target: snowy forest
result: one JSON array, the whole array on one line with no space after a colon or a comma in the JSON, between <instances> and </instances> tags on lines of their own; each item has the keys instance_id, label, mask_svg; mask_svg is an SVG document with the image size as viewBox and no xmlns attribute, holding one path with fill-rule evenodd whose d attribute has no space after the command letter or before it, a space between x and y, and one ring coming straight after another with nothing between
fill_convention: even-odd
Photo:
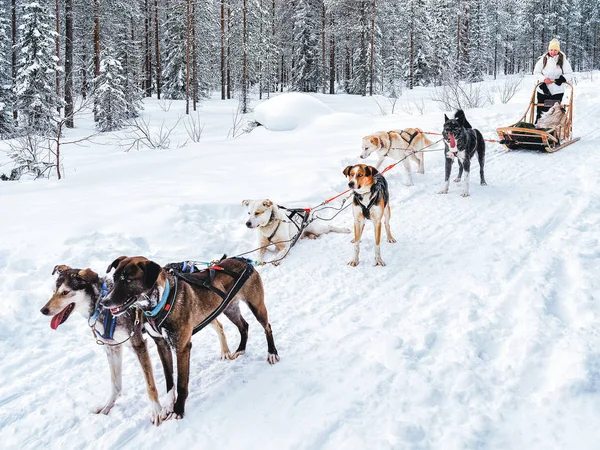
<instances>
[{"instance_id":1,"label":"snowy forest","mask_svg":"<svg viewBox=\"0 0 600 450\"><path fill-rule=\"evenodd\" d=\"M395 96L418 85L442 85L449 80L475 82L502 74L529 73L552 37L559 38L575 72L600 68L600 0L405 0L197 0L95 0L86 3L80 0L0 0L0 134L3 138L26 134L60 135L61 129L75 126L75 110L92 106L98 131L117 130L139 114L143 98L186 99L186 114L193 110L202 98L219 91L222 99L239 98L241 113L247 112L249 95L262 100L272 92L291 91Z\"/></svg>"}]
</instances>

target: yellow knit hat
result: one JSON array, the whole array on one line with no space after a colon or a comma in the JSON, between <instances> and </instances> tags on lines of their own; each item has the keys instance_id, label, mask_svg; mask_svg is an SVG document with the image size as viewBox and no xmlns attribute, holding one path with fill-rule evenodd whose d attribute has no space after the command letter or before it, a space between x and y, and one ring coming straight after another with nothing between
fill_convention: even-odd
<instances>
[{"instance_id":1,"label":"yellow knit hat","mask_svg":"<svg viewBox=\"0 0 600 450\"><path fill-rule=\"evenodd\" d=\"M556 38L551 40L548 46L548 51L553 50L561 51L560 50L560 45L558 39L557 40Z\"/></svg>"}]
</instances>

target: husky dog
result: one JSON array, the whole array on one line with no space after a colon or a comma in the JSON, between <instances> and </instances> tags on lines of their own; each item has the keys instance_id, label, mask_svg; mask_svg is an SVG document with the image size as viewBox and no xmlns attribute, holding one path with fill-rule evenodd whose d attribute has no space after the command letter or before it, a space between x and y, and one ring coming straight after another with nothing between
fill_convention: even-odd
<instances>
[{"instance_id":1,"label":"husky dog","mask_svg":"<svg viewBox=\"0 0 600 450\"><path fill-rule=\"evenodd\" d=\"M294 223L284 208L279 206L268 199L259 199L257 200L247 199L242 201L242 205L246 207L249 216L246 225L249 228L258 230L259 261L262 261L269 245L272 244L276 247L278 251L272 263L274 265L279 265L281 259L285 257L289 251L293 238L299 231L298 225ZM303 229L301 237L307 237L311 239L315 239L321 235L332 232L339 233L350 233L351 231L346 228L341 228L320 223L320 221L314 221L310 213L308 225Z\"/></svg>"},{"instance_id":2,"label":"husky dog","mask_svg":"<svg viewBox=\"0 0 600 450\"><path fill-rule=\"evenodd\" d=\"M446 158L445 169L445 184L443 189L438 193L447 195L449 187L449 180L454 159L458 158L459 170L458 177L453 181L460 182L464 169L465 175L464 186L462 194L463 198L469 196L469 188L470 166L472 157L477 153L480 169L480 184L483 186L487 185L484 175L485 149L485 142L482 135L477 129L473 129L462 110L457 110L453 119L449 119L446 115L442 133L445 146L445 154Z\"/></svg>"},{"instance_id":3,"label":"husky dog","mask_svg":"<svg viewBox=\"0 0 600 450\"><path fill-rule=\"evenodd\" d=\"M380 172L386 157L398 160L402 160L407 177L406 184L408 187L413 185L411 173L410 158L418 165L417 173L424 174L424 153L419 150L429 147L433 144L419 128L408 128L400 130L381 131L365 136L362 141L362 152L359 158L364 159L374 152L377 154L378 160L374 167Z\"/></svg>"},{"instance_id":4,"label":"husky dog","mask_svg":"<svg viewBox=\"0 0 600 450\"><path fill-rule=\"evenodd\" d=\"M139 360L145 380L151 407L151 421L159 426L163 419L146 342L142 335L142 325L144 321L140 314L130 311L117 317L112 316L109 311L102 308L99 302L112 288L114 283L109 279L103 279L90 269L74 269L64 265L56 265L52 274L58 273L54 294L41 310L42 315L52 316L50 327L55 330L68 319L73 311L77 311L86 318L97 341L102 343L107 355L111 378L111 393L105 404L93 409L93 413L109 414L122 390L122 346L130 346ZM172 368L165 366L171 355L170 349L166 341L160 337L154 339L165 371L165 378L168 391L172 391L173 385ZM221 358L231 359L222 325L215 319L211 325L217 330L221 344Z\"/></svg>"},{"instance_id":5,"label":"husky dog","mask_svg":"<svg viewBox=\"0 0 600 450\"><path fill-rule=\"evenodd\" d=\"M565 128L567 119L567 117L565 109L561 107L560 103L556 102L548 111L543 112L540 118L534 126L538 129L549 129L552 131L559 127Z\"/></svg>"},{"instance_id":6,"label":"husky dog","mask_svg":"<svg viewBox=\"0 0 600 450\"><path fill-rule=\"evenodd\" d=\"M374 225L375 243L375 266L386 266L380 255L381 226L383 221L388 242L392 243L396 242L390 231L390 220L391 214L389 201L390 197L387 182L381 173L374 167L362 164L347 166L342 173L348 178L348 186L353 192L353 201L352 205L354 220L354 254L353 259L347 264L355 268L359 263L360 240L364 229L366 220L372 220Z\"/></svg>"},{"instance_id":7,"label":"husky dog","mask_svg":"<svg viewBox=\"0 0 600 450\"><path fill-rule=\"evenodd\" d=\"M237 327L240 333L240 343L232 358L244 354L248 337L248 324L242 316L239 306L239 300L244 302L264 329L268 348L267 361L271 364L278 362L279 358L275 345L266 307L264 303L264 290L260 276L246 260L235 258L227 258L203 271L181 278L145 257L134 257L120 256L107 267L107 273L114 269L114 288L99 302L117 316L133 307L142 309L145 315L154 313L159 310L165 312L160 322L146 328L149 334L163 336L176 355L177 371L176 397L172 392L172 404L164 408L160 417L165 420L172 418L179 419L183 417L188 391L190 372L190 351L192 347L192 335L211 319L220 306L223 312ZM164 360L165 372L173 373L173 353L169 352L168 359Z\"/></svg>"}]
</instances>

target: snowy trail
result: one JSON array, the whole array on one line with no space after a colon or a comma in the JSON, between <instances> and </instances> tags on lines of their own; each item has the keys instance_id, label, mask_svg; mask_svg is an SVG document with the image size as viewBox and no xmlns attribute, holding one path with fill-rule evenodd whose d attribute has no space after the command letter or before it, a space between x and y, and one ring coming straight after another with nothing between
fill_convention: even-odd
<instances>
[{"instance_id":1,"label":"snowy trail","mask_svg":"<svg viewBox=\"0 0 600 450\"><path fill-rule=\"evenodd\" d=\"M600 105L592 82L581 82L575 129L583 140L555 154L507 152L491 142L487 145L486 176L489 186L479 186L478 164L474 162L470 198L461 198L461 185L452 183L448 195L437 195L443 180L443 153L434 151L426 156L425 175L413 174L415 185L406 188L401 164L387 175L391 191L392 231L398 242L380 246L386 268L373 267L373 232L370 224L365 229L358 268L346 266L353 253L349 235L332 234L298 243L279 267L260 267L270 319L282 362L270 368L265 361L266 345L262 329L245 308L250 332L247 353L236 361L219 361L217 336L205 329L193 339L190 388L185 418L155 427L150 424L145 387L134 354L124 351L123 393L108 417L88 413L108 395L109 379L104 350L93 343L85 320L75 314L55 332L39 312L53 288L52 268L61 262L102 271L120 254L143 254L162 263L190 258L212 258L255 248L255 235L244 227L245 214L240 200L265 195L282 204L315 205L346 188L342 168L357 161L359 137L368 129L380 129L395 121L432 130L440 129L440 113L417 117L365 115L366 100L333 98L330 105L335 111L365 114L364 126L353 128L317 126L283 135L260 130L231 142L207 135L212 151L202 152L203 147L156 153L148 152L70 155L79 170L60 182L14 183L0 193L1 207L13 211L14 217L0 224L3 239L0 245L0 292L4 307L0 312L0 440L12 448L163 448L166 435L175 448L398 449L596 449L600 444L596 423L600 418L600 280L600 158L595 112ZM511 122L521 104L467 111L468 118L492 140L495 126ZM151 356L161 399L165 399L163 375L152 343ZM231 347L237 346L238 334L233 324L222 320ZM352 222L350 208L336 217L332 224L350 227ZM223 182L224 170L231 168L235 181Z\"/></svg>"}]
</instances>

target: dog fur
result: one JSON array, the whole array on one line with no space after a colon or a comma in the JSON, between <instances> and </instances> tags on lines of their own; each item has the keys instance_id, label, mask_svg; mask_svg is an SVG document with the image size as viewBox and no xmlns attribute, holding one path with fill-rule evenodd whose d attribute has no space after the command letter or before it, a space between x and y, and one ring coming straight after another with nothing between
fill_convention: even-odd
<instances>
[{"instance_id":1,"label":"dog fur","mask_svg":"<svg viewBox=\"0 0 600 450\"><path fill-rule=\"evenodd\" d=\"M242 205L246 207L249 217L245 224L249 229L258 229L258 241L259 253L258 260L262 262L268 246L272 243L278 251L273 260L273 264L278 265L281 259L285 257L289 250L291 240L299 230L290 220L283 210L270 200L266 199L250 200L242 200ZM332 232L341 233L350 233L351 231L346 228L339 228L321 223L317 220L309 223L303 232L301 237L307 237L311 239L315 239L321 235Z\"/></svg>"},{"instance_id":2,"label":"dog fur","mask_svg":"<svg viewBox=\"0 0 600 450\"><path fill-rule=\"evenodd\" d=\"M389 200L389 190L385 179L376 168L363 164L347 166L342 173L348 178L348 186L353 192L354 240L354 254L353 258L348 264L353 267L359 264L360 241L367 218L372 220L374 225L375 245L375 266L386 266L380 255L381 226L384 222L388 242L392 243L396 242L391 233L390 226L390 220L391 214Z\"/></svg>"},{"instance_id":3,"label":"dog fur","mask_svg":"<svg viewBox=\"0 0 600 450\"><path fill-rule=\"evenodd\" d=\"M374 167L380 171L386 156L396 160L402 160L406 174L406 185L409 186L413 185L410 162L412 159L418 166L417 173L424 174L424 154L421 150L433 144L419 128L407 128L403 130L380 131L363 137L362 142L362 152L359 158L364 159L375 152L378 158L377 162Z\"/></svg>"},{"instance_id":4,"label":"dog fur","mask_svg":"<svg viewBox=\"0 0 600 450\"><path fill-rule=\"evenodd\" d=\"M449 119L446 115L442 133L445 146L445 184L443 189L438 193L447 195L449 187L449 180L454 159L458 159L459 169L458 177L453 181L460 182L464 169L465 175L462 197L469 197L470 166L472 157L477 153L480 170L480 184L483 186L487 185L484 175L485 151L485 141L479 131L473 128L467 120L462 110L457 110L453 119Z\"/></svg>"},{"instance_id":5,"label":"dog fur","mask_svg":"<svg viewBox=\"0 0 600 450\"><path fill-rule=\"evenodd\" d=\"M133 311L128 311L124 314L116 317L116 324L112 340L103 338L100 334L106 334L103 325L106 312L103 308L99 314L93 327L98 333L94 332L95 338L102 342L107 355L111 379L111 392L108 399L103 405L93 409L93 413L108 414L114 405L122 390L122 346L130 346L138 358L146 383L148 396L150 400L152 424L161 425L161 407L150 361L146 341L142 336L142 327L135 324L136 317ZM51 327L55 329L67 320L73 311L77 311L89 322L98 304L103 282L107 283L108 289L112 288L112 280L100 278L92 269L73 269L65 265L57 265L54 269L53 274L58 273L54 294L41 310L41 314L53 316ZM217 332L221 345L221 359L227 359L231 357L222 325L216 319L211 325ZM170 348L163 338L154 338L162 362L165 356L170 356ZM173 374L165 372L168 368L163 364L168 391L173 385ZM122 345L115 345L122 341Z\"/></svg>"},{"instance_id":6,"label":"dog fur","mask_svg":"<svg viewBox=\"0 0 600 450\"><path fill-rule=\"evenodd\" d=\"M179 279L173 305L161 326L161 332L176 356L177 366L177 395L172 394L173 403L164 408L161 415L162 419L182 418L188 393L190 354L194 327L208 317L222 303L222 298L214 292ZM168 272L158 264L143 257L133 257L121 256L113 261L107 268L108 273L114 268L114 288L101 302L103 306L118 314L125 307L135 305L145 311L152 310L161 298L168 279L170 286L174 286L174 276ZM268 347L267 361L274 365L279 359L275 345L266 307L264 303L264 290L259 273L254 270L223 312L238 328L240 335L240 345L231 358L235 358L245 352L248 335L248 324L241 315L238 300L243 300L265 330ZM225 273L216 271L212 285L224 292L229 292L235 281ZM233 272L241 273L248 263L239 259L231 258L219 262L220 266ZM171 374L173 369L172 353L168 352L170 357L164 362L169 368ZM152 335L156 333L147 323L146 330ZM202 271L193 276L205 276Z\"/></svg>"},{"instance_id":7,"label":"dog fur","mask_svg":"<svg viewBox=\"0 0 600 450\"><path fill-rule=\"evenodd\" d=\"M542 128L549 129L549 131L553 131L559 127L565 128L567 121L567 115L565 110L558 101L547 111L545 111L535 125L536 128L540 129Z\"/></svg>"}]
</instances>

